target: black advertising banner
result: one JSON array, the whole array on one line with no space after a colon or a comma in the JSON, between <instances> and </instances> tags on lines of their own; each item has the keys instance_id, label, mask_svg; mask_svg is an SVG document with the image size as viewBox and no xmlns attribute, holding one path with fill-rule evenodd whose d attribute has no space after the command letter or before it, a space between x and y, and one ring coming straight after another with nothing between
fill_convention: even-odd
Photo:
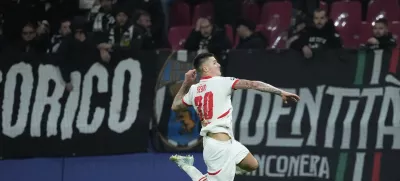
<instances>
[{"instance_id":1,"label":"black advertising banner","mask_svg":"<svg viewBox=\"0 0 400 181\"><path fill-rule=\"evenodd\" d=\"M280 97L251 90L238 90L234 92L232 100L234 108L233 117L235 128L235 138L249 148L259 162L259 170L244 176L237 176L237 181L262 181L266 180L275 181L293 180L300 181L312 180L327 181L400 181L400 150L400 82L398 78L398 50L390 51L341 50L316 53L314 58L309 60L304 59L300 53L289 51L280 53L264 51L231 51L229 55L228 76L253 80L262 80L299 95L302 100L296 104L283 105Z\"/></svg>"},{"instance_id":2,"label":"black advertising banner","mask_svg":"<svg viewBox=\"0 0 400 181\"><path fill-rule=\"evenodd\" d=\"M148 134L149 124L153 114L153 101L145 101L150 97L154 97L154 89L156 73L154 66L157 59L156 53L152 52L119 61L116 67L111 68L96 62L87 69L76 71L71 73L73 88L71 92L67 91L58 67L48 64L17 62L1 67L0 78L2 110L1 114L0 157L5 158L48 156L66 156L99 155L139 152L147 151L149 138Z\"/></svg>"}]
</instances>

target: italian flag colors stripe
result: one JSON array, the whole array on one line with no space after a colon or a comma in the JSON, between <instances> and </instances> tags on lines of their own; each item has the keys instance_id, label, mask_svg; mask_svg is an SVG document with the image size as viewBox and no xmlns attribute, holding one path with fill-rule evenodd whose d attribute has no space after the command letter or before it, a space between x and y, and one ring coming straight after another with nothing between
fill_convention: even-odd
<instances>
[{"instance_id":1,"label":"italian flag colors stripe","mask_svg":"<svg viewBox=\"0 0 400 181\"><path fill-rule=\"evenodd\" d=\"M383 61L389 61L388 72L392 74L397 74L399 63L399 49L392 49L392 53L389 60L383 60L383 50L375 50L374 53L372 72L371 77L367 78L371 80L363 80L367 77L364 77L366 69L367 58L367 54L366 50L359 50L358 54L356 71L353 83L355 85L361 85L368 82L369 85L379 84L382 69ZM353 177L352 181L362 181L365 160L366 156L366 152L357 152L355 159ZM348 153L342 152L339 156L336 174L335 181L344 181L345 172L347 167ZM373 159L373 166L371 176L371 181L380 181L381 163L382 156L382 152L375 152Z\"/></svg>"}]
</instances>

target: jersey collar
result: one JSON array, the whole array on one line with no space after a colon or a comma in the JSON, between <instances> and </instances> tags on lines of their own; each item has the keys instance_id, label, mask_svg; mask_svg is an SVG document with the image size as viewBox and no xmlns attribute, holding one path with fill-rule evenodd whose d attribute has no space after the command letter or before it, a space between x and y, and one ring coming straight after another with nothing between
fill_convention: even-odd
<instances>
[{"instance_id":1,"label":"jersey collar","mask_svg":"<svg viewBox=\"0 0 400 181\"><path fill-rule=\"evenodd\" d=\"M211 76L204 76L200 78L200 80L209 79L213 77Z\"/></svg>"}]
</instances>

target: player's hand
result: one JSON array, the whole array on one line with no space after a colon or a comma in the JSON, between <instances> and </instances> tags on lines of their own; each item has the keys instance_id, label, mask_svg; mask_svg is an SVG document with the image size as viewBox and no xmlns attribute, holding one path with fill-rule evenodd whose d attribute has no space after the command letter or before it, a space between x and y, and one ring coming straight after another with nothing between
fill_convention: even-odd
<instances>
[{"instance_id":1,"label":"player's hand","mask_svg":"<svg viewBox=\"0 0 400 181\"><path fill-rule=\"evenodd\" d=\"M300 98L298 95L287 92L286 93L285 91L281 93L281 96L284 103L286 104L289 102L287 101L292 101L297 102L301 99Z\"/></svg>"},{"instance_id":2,"label":"player's hand","mask_svg":"<svg viewBox=\"0 0 400 181\"><path fill-rule=\"evenodd\" d=\"M189 70L186 74L185 72L185 78L184 82L186 83L193 84L195 82L196 76L196 71L195 69L191 69L193 70Z\"/></svg>"}]
</instances>

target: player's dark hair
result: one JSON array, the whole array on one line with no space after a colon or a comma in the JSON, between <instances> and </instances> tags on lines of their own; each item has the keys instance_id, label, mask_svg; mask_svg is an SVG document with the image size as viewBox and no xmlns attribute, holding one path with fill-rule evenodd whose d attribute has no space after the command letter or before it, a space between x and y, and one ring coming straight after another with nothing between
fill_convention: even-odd
<instances>
[{"instance_id":1,"label":"player's dark hair","mask_svg":"<svg viewBox=\"0 0 400 181\"><path fill-rule=\"evenodd\" d=\"M388 20L385 18L381 18L377 20L376 19L375 24L380 23L385 24L383 25L388 26Z\"/></svg>"},{"instance_id":2,"label":"player's dark hair","mask_svg":"<svg viewBox=\"0 0 400 181\"><path fill-rule=\"evenodd\" d=\"M210 53L201 53L199 54L195 57L193 63L193 67L197 70L195 71L201 72L200 68L201 66L204 62L206 60L211 57L214 57L214 54Z\"/></svg>"}]
</instances>

